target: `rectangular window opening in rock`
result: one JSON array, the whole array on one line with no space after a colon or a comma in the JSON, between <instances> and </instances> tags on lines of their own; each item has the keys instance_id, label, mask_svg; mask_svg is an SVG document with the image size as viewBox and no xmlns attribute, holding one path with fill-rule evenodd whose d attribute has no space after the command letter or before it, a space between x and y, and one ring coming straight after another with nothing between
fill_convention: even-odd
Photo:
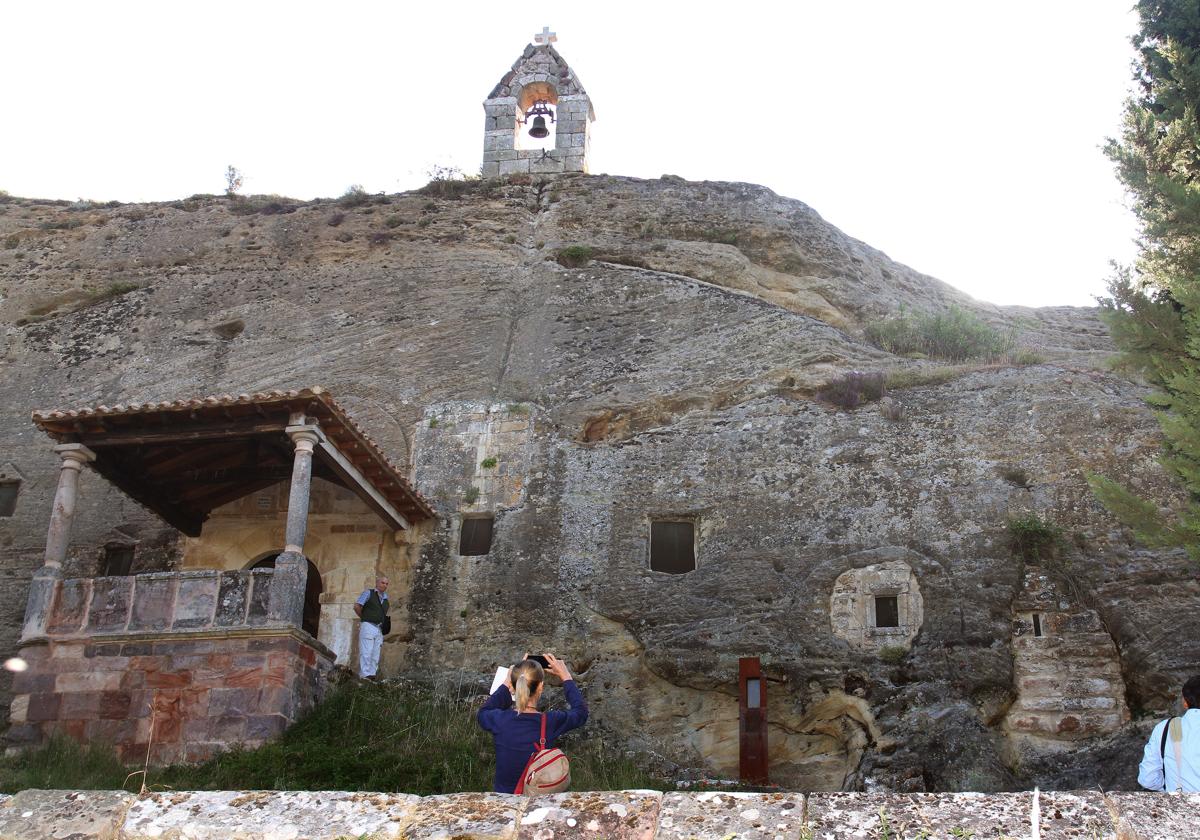
<instances>
[{"instance_id":1,"label":"rectangular window opening in rock","mask_svg":"<svg viewBox=\"0 0 1200 840\"><path fill-rule=\"evenodd\" d=\"M879 628L899 628L898 596L893 595L875 596L875 626Z\"/></svg>"},{"instance_id":2,"label":"rectangular window opening in rock","mask_svg":"<svg viewBox=\"0 0 1200 840\"><path fill-rule=\"evenodd\" d=\"M12 517L14 514L20 486L20 481L16 480L0 480L0 517Z\"/></svg>"},{"instance_id":3,"label":"rectangular window opening in rock","mask_svg":"<svg viewBox=\"0 0 1200 840\"><path fill-rule=\"evenodd\" d=\"M117 544L105 546L101 564L101 576L108 577L122 577L130 574L134 557L134 546Z\"/></svg>"},{"instance_id":4,"label":"rectangular window opening in rock","mask_svg":"<svg viewBox=\"0 0 1200 840\"><path fill-rule=\"evenodd\" d=\"M1043 637L1043 632L1041 618L1039 613L1032 613L1033 632L1035 637Z\"/></svg>"},{"instance_id":5,"label":"rectangular window opening in rock","mask_svg":"<svg viewBox=\"0 0 1200 840\"><path fill-rule=\"evenodd\" d=\"M650 570L676 574L680 574L692 571L696 568L695 549L695 523L691 521L651 521L650 555Z\"/></svg>"},{"instance_id":6,"label":"rectangular window opening in rock","mask_svg":"<svg viewBox=\"0 0 1200 840\"><path fill-rule=\"evenodd\" d=\"M487 555L490 551L493 532L494 516L472 517L463 519L460 532L459 555L464 556L478 556Z\"/></svg>"}]
</instances>

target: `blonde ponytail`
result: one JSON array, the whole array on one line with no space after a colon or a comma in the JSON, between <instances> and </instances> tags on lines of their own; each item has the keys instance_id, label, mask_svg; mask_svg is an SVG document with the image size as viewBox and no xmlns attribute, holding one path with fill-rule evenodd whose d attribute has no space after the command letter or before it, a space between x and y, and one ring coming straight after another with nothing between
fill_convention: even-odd
<instances>
[{"instance_id":1,"label":"blonde ponytail","mask_svg":"<svg viewBox=\"0 0 1200 840\"><path fill-rule=\"evenodd\" d=\"M530 700L544 680L544 672L542 667L538 662L531 660L524 660L512 668L511 675L515 690L516 712L524 712Z\"/></svg>"}]
</instances>

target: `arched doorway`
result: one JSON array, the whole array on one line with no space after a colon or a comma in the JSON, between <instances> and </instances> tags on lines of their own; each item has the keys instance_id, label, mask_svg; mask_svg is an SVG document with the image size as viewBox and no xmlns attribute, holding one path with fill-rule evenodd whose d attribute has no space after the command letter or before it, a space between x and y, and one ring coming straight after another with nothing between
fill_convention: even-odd
<instances>
[{"instance_id":1,"label":"arched doorway","mask_svg":"<svg viewBox=\"0 0 1200 840\"><path fill-rule=\"evenodd\" d=\"M306 558L308 570L307 575L302 623L302 629L315 639L317 637L321 611L320 597L323 591L323 583L320 573L315 565ZM267 555L252 563L249 568L273 568L280 551Z\"/></svg>"}]
</instances>

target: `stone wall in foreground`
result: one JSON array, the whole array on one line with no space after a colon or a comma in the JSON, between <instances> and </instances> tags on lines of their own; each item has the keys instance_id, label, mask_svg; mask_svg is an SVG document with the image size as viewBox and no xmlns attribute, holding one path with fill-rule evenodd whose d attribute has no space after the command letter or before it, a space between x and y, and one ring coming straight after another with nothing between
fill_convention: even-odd
<instances>
[{"instance_id":1,"label":"stone wall in foreground","mask_svg":"<svg viewBox=\"0 0 1200 840\"><path fill-rule=\"evenodd\" d=\"M188 838L192 840L230 840L370 838L517 840L566 840L576 838L683 840L687 838L833 840L844 838L1008 838L1012 840L1194 838L1200 821L1200 794L1064 792L986 794L782 793L665 793L641 791L564 793L536 798L476 793L421 797L404 794L333 792L164 792L139 797L119 791L27 791L0 799L0 840Z\"/></svg>"}]
</instances>

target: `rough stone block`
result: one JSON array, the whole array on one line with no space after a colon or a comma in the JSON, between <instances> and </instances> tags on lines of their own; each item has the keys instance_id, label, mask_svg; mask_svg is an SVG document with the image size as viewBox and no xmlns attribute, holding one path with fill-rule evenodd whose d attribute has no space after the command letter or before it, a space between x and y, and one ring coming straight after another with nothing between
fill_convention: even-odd
<instances>
[{"instance_id":1,"label":"rough stone block","mask_svg":"<svg viewBox=\"0 0 1200 840\"><path fill-rule=\"evenodd\" d=\"M58 719L62 695L55 693L29 694L26 720L31 723Z\"/></svg>"},{"instance_id":2,"label":"rough stone block","mask_svg":"<svg viewBox=\"0 0 1200 840\"><path fill-rule=\"evenodd\" d=\"M1106 794L1105 798L1117 822L1116 836L1124 840L1175 840L1194 839L1197 834L1196 828L1200 823L1200 794L1195 793L1175 795L1167 795L1156 793L1115 792Z\"/></svg>"},{"instance_id":3,"label":"rough stone block","mask_svg":"<svg viewBox=\"0 0 1200 840\"><path fill-rule=\"evenodd\" d=\"M58 590L53 609L48 622L47 631L49 635L66 635L80 631L83 627L92 593L92 579L73 579L62 581Z\"/></svg>"},{"instance_id":4,"label":"rough stone block","mask_svg":"<svg viewBox=\"0 0 1200 840\"><path fill-rule=\"evenodd\" d=\"M403 835L407 840L450 840L461 837L477 840L508 840L517 836L517 820L525 803L525 798L504 794L484 794L468 793L425 797L417 801L407 815L408 822Z\"/></svg>"},{"instance_id":5,"label":"rough stone block","mask_svg":"<svg viewBox=\"0 0 1200 840\"><path fill-rule=\"evenodd\" d=\"M125 819L122 840L160 840L165 837L186 837L190 840L226 840L230 838L309 838L316 840L365 837L378 838L399 838L407 814L418 798L410 795L337 792L232 792L225 791L152 794L134 803Z\"/></svg>"},{"instance_id":6,"label":"rough stone block","mask_svg":"<svg viewBox=\"0 0 1200 840\"><path fill-rule=\"evenodd\" d=\"M271 600L272 576L271 570L253 570L250 575L251 583L249 591L246 623L255 626L265 624L268 620L269 605Z\"/></svg>"},{"instance_id":7,"label":"rough stone block","mask_svg":"<svg viewBox=\"0 0 1200 840\"><path fill-rule=\"evenodd\" d=\"M216 608L220 579L215 572L199 574L187 573L180 576L172 626L176 629L185 629L205 627L212 623Z\"/></svg>"},{"instance_id":8,"label":"rough stone block","mask_svg":"<svg viewBox=\"0 0 1200 840\"><path fill-rule=\"evenodd\" d=\"M653 838L663 794L656 791L622 791L565 793L532 798L528 803L519 823L517 837L532 840L562 840L566 838L590 838L603 837L615 840L626 838Z\"/></svg>"},{"instance_id":9,"label":"rough stone block","mask_svg":"<svg viewBox=\"0 0 1200 840\"><path fill-rule=\"evenodd\" d=\"M529 160L520 159L518 160L501 160L499 168L500 175L505 175L529 172Z\"/></svg>"},{"instance_id":10,"label":"rough stone block","mask_svg":"<svg viewBox=\"0 0 1200 840\"><path fill-rule=\"evenodd\" d=\"M936 837L950 837L972 832L976 837L993 836L1025 837L1030 831L1033 800L1032 793L987 793L912 794L911 799L919 808L932 835Z\"/></svg>"},{"instance_id":11,"label":"rough stone block","mask_svg":"<svg viewBox=\"0 0 1200 840\"><path fill-rule=\"evenodd\" d=\"M131 693L126 691L105 691L101 693L98 708L98 714L101 719L125 719L129 717L132 699Z\"/></svg>"},{"instance_id":12,"label":"rough stone block","mask_svg":"<svg viewBox=\"0 0 1200 840\"><path fill-rule=\"evenodd\" d=\"M481 177L485 179L499 177L499 166L498 162L490 161L485 161L481 167Z\"/></svg>"},{"instance_id":13,"label":"rough stone block","mask_svg":"<svg viewBox=\"0 0 1200 840\"><path fill-rule=\"evenodd\" d=\"M1114 823L1103 793L1082 790L1081 792L1040 792L1039 797L1040 829L1041 840L1055 840L1078 837L1082 840L1113 840L1116 836Z\"/></svg>"},{"instance_id":14,"label":"rough stone block","mask_svg":"<svg viewBox=\"0 0 1200 840\"><path fill-rule=\"evenodd\" d=\"M129 624L130 630L166 630L170 628L174 604L176 586L178 582L178 576L171 574L136 575L131 618Z\"/></svg>"},{"instance_id":15,"label":"rough stone block","mask_svg":"<svg viewBox=\"0 0 1200 840\"><path fill-rule=\"evenodd\" d=\"M269 740L281 734L289 723L288 719L281 715L273 714L265 715L249 715L246 720L244 734L245 739L249 742L256 742Z\"/></svg>"},{"instance_id":16,"label":"rough stone block","mask_svg":"<svg viewBox=\"0 0 1200 840\"><path fill-rule=\"evenodd\" d=\"M119 836L126 814L135 797L129 793L109 791L64 791L24 790L0 804L0 840L34 840L40 838L59 840L114 840Z\"/></svg>"},{"instance_id":17,"label":"rough stone block","mask_svg":"<svg viewBox=\"0 0 1200 840\"><path fill-rule=\"evenodd\" d=\"M9 721L13 724L24 724L27 720L27 713L30 699L28 695L22 694L18 694L12 698L9 710Z\"/></svg>"},{"instance_id":18,"label":"rough stone block","mask_svg":"<svg viewBox=\"0 0 1200 840\"><path fill-rule=\"evenodd\" d=\"M733 792L706 792L697 794L672 793L664 794L658 822L657 840L701 840L734 837L744 840L759 838L794 837L799 835L804 813L804 796L797 793L776 793L764 794Z\"/></svg>"},{"instance_id":19,"label":"rough stone block","mask_svg":"<svg viewBox=\"0 0 1200 840\"><path fill-rule=\"evenodd\" d=\"M885 836L910 837L928 829L928 824L912 796L902 794L844 793L813 793L808 796L807 820L812 836L824 840L840 840L844 838L872 838Z\"/></svg>"},{"instance_id":20,"label":"rough stone block","mask_svg":"<svg viewBox=\"0 0 1200 840\"><path fill-rule=\"evenodd\" d=\"M248 573L234 571L221 573L214 622L217 626L234 626L243 624L246 620L249 584L250 580Z\"/></svg>"},{"instance_id":21,"label":"rough stone block","mask_svg":"<svg viewBox=\"0 0 1200 840\"><path fill-rule=\"evenodd\" d=\"M113 631L124 628L128 622L133 588L133 577L107 577L94 579L91 603L89 608L87 630L95 632Z\"/></svg>"},{"instance_id":22,"label":"rough stone block","mask_svg":"<svg viewBox=\"0 0 1200 840\"><path fill-rule=\"evenodd\" d=\"M77 691L64 694L60 703L59 716L61 720L84 719L95 719L99 717L101 691Z\"/></svg>"}]
</instances>

